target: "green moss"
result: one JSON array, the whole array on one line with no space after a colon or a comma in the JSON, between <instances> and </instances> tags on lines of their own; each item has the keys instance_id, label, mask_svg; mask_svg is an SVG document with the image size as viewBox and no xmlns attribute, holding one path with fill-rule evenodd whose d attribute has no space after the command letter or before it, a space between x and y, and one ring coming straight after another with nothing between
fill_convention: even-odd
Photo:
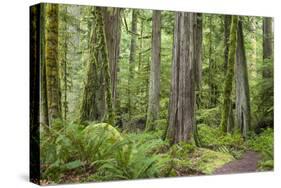
<instances>
[{"instance_id":1,"label":"green moss","mask_svg":"<svg viewBox=\"0 0 281 188\"><path fill-rule=\"evenodd\" d=\"M193 156L191 160L191 165L193 169L196 169L201 172L205 174L212 174L216 169L221 167L226 164L234 160L234 157L231 155L227 153L217 152L207 149L199 148L193 154Z\"/></svg>"},{"instance_id":2,"label":"green moss","mask_svg":"<svg viewBox=\"0 0 281 188\"><path fill-rule=\"evenodd\" d=\"M224 83L223 103L222 116L221 123L221 127L223 131L223 132L227 132L227 122L229 118L230 114L230 109L232 102L231 97L233 81L234 73L235 56L236 52L237 34L237 29L238 17L236 16L232 16L232 20L230 38L230 42L229 51L227 72L226 77Z\"/></svg>"},{"instance_id":3,"label":"green moss","mask_svg":"<svg viewBox=\"0 0 281 188\"><path fill-rule=\"evenodd\" d=\"M118 130L109 124L105 123L99 123L95 124L91 124L88 126L83 130L84 138L89 140L97 137L103 134L104 134L105 137L103 138L106 140L110 143L115 143L115 142L123 140L123 138Z\"/></svg>"}]
</instances>

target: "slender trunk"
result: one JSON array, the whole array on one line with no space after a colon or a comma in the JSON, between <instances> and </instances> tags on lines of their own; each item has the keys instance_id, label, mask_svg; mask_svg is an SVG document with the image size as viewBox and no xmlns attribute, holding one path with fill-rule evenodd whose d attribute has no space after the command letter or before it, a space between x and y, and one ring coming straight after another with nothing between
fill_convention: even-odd
<instances>
[{"instance_id":1,"label":"slender trunk","mask_svg":"<svg viewBox=\"0 0 281 188\"><path fill-rule=\"evenodd\" d=\"M58 50L58 4L46 4L46 30L45 35L46 39L45 48L45 54L46 84L48 107L49 122L51 125L53 120L62 117L61 108L61 99L60 82L59 73Z\"/></svg>"},{"instance_id":2,"label":"slender trunk","mask_svg":"<svg viewBox=\"0 0 281 188\"><path fill-rule=\"evenodd\" d=\"M150 65L150 69L149 90L149 96L147 113L146 130L154 130L155 126L155 122L158 118L159 113L160 91L160 75L161 43L161 11L155 10L154 12L153 10L152 23L152 61Z\"/></svg>"},{"instance_id":3,"label":"slender trunk","mask_svg":"<svg viewBox=\"0 0 281 188\"><path fill-rule=\"evenodd\" d=\"M264 18L263 19L263 58L265 69L264 67L263 74L263 78L268 78L272 77L273 71L270 65L266 65L271 63L273 59L273 39L272 22L272 18L266 17Z\"/></svg>"},{"instance_id":4,"label":"slender trunk","mask_svg":"<svg viewBox=\"0 0 281 188\"><path fill-rule=\"evenodd\" d=\"M231 115L232 107L232 102L231 97L232 91L232 87L234 72L235 57L236 53L237 33L237 27L238 17L236 16L232 16L232 20L230 34L229 54L228 57L228 65L227 72L224 84L223 102L222 111L221 127L223 131L223 132L227 132L227 128L229 124L229 116Z\"/></svg>"},{"instance_id":5,"label":"slender trunk","mask_svg":"<svg viewBox=\"0 0 281 188\"><path fill-rule=\"evenodd\" d=\"M236 111L238 126L244 138L247 138L247 134L250 128L251 122L250 104L249 85L248 76L247 63L245 51L244 40L242 22L243 21L239 20L238 25L237 43L236 58Z\"/></svg>"},{"instance_id":6,"label":"slender trunk","mask_svg":"<svg viewBox=\"0 0 281 188\"><path fill-rule=\"evenodd\" d=\"M172 69L172 80L170 100L169 109L168 128L166 138L172 143L187 142L191 142L192 130L194 123L194 106L195 92L194 77L193 54L193 26L194 18L192 13L177 12L176 17L174 35L173 62Z\"/></svg>"},{"instance_id":7,"label":"slender trunk","mask_svg":"<svg viewBox=\"0 0 281 188\"><path fill-rule=\"evenodd\" d=\"M217 88L216 84L215 84L213 79L213 75L215 71L215 62L213 54L213 34L214 30L213 19L213 15L210 15L209 18L209 26L210 30L209 35L209 50L208 54L209 62L209 69L208 73L209 78L208 78L209 96L210 97L209 104L209 108L212 108L216 106L217 100Z\"/></svg>"},{"instance_id":8,"label":"slender trunk","mask_svg":"<svg viewBox=\"0 0 281 188\"><path fill-rule=\"evenodd\" d=\"M117 85L118 81L119 61L120 51L121 29L121 11L123 11L119 8L114 8L111 10L107 9L109 8L104 8L103 14L104 18L104 24L106 40L109 62L109 66L111 81L112 106L113 110L115 114L118 114L116 121L120 126L121 119L118 117L121 117L121 113L119 107L118 96Z\"/></svg>"},{"instance_id":9,"label":"slender trunk","mask_svg":"<svg viewBox=\"0 0 281 188\"><path fill-rule=\"evenodd\" d=\"M195 72L194 76L194 80L196 85L195 90L196 94L196 98L194 101L194 103L198 103L198 105L194 104L194 109L199 107L199 93L201 86L200 81L201 83L202 71L202 52L203 32L202 28L203 24L203 17L201 13L195 13L194 16L194 31L196 32L193 32L194 38L194 72ZM194 117L193 130L193 134L194 140L196 145L199 146L201 145L196 122Z\"/></svg>"},{"instance_id":10,"label":"slender trunk","mask_svg":"<svg viewBox=\"0 0 281 188\"><path fill-rule=\"evenodd\" d=\"M132 106L131 86L130 82L132 81L134 77L133 72L135 64L136 48L136 42L137 24L137 12L136 10L132 10L132 15L131 36L130 52L129 61L129 70L128 87L128 104L127 108L129 116L129 120L131 120L132 113L131 104Z\"/></svg>"},{"instance_id":11,"label":"slender trunk","mask_svg":"<svg viewBox=\"0 0 281 188\"><path fill-rule=\"evenodd\" d=\"M40 100L41 104L40 106L41 108L40 123L46 126L49 126L48 106L47 96L46 75L45 55L45 4L43 3L41 4L40 5L40 61L41 67L40 72L41 70L40 85Z\"/></svg>"},{"instance_id":12,"label":"slender trunk","mask_svg":"<svg viewBox=\"0 0 281 188\"><path fill-rule=\"evenodd\" d=\"M108 51L109 62L109 66L111 77L111 82L112 100L112 104L114 109L115 109L117 93L116 89L117 83L118 64L119 60L120 49L121 29L121 23L120 25L121 19L121 9L119 8L114 8L111 10L106 9L108 8L104 8L104 24L105 28L106 40Z\"/></svg>"},{"instance_id":13,"label":"slender trunk","mask_svg":"<svg viewBox=\"0 0 281 188\"><path fill-rule=\"evenodd\" d=\"M229 45L229 40L230 30L231 20L231 16L229 15L225 15L224 18L224 68L225 74L226 76L228 61Z\"/></svg>"}]
</instances>

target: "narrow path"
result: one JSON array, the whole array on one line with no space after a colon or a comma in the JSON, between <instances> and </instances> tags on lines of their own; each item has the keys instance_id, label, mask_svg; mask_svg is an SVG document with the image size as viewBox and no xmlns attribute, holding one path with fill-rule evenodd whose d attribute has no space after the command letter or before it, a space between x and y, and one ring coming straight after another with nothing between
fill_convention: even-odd
<instances>
[{"instance_id":1,"label":"narrow path","mask_svg":"<svg viewBox=\"0 0 281 188\"><path fill-rule=\"evenodd\" d=\"M248 151L244 153L241 159L237 160L235 160L225 165L220 168L216 169L214 173L212 174L223 174L236 173L253 172L257 171L257 166L259 159L260 161L260 155L257 153L252 151Z\"/></svg>"}]
</instances>

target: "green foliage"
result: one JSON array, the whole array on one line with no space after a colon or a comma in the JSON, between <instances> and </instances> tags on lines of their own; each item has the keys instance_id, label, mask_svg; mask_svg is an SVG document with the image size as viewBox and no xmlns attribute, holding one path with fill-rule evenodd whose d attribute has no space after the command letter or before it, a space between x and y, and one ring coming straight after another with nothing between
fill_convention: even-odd
<instances>
[{"instance_id":1,"label":"green foliage","mask_svg":"<svg viewBox=\"0 0 281 188\"><path fill-rule=\"evenodd\" d=\"M208 126L204 124L200 124L202 125L198 125L198 130L200 137L201 142L203 147L206 147L214 150L219 152L228 153L232 155L236 158L240 158L246 148L242 137L241 134L236 132L232 134L224 134L219 127L215 128Z\"/></svg>"},{"instance_id":2,"label":"green foliage","mask_svg":"<svg viewBox=\"0 0 281 188\"><path fill-rule=\"evenodd\" d=\"M273 169L274 165L273 161L274 157L273 137L274 137L273 129L267 128L269 129L265 129L260 135L256 136L254 136L247 141L247 144L249 148L262 154L262 160L260 164L260 168L263 170L269 170Z\"/></svg>"},{"instance_id":3,"label":"green foliage","mask_svg":"<svg viewBox=\"0 0 281 188\"><path fill-rule=\"evenodd\" d=\"M109 180L132 179L146 178L157 177L159 172L159 167L157 164L157 156L152 156L148 155L151 146L147 144L137 144L129 140L128 140L126 144L126 149L119 149L114 157L110 159L106 160L100 162L100 166L97 171L90 179L97 181Z\"/></svg>"},{"instance_id":4,"label":"green foliage","mask_svg":"<svg viewBox=\"0 0 281 188\"><path fill-rule=\"evenodd\" d=\"M216 108L205 109L201 109L197 110L196 115L196 122L199 124L204 124L208 125L212 127L217 127L220 123L220 118L221 116L219 107L214 107Z\"/></svg>"},{"instance_id":5,"label":"green foliage","mask_svg":"<svg viewBox=\"0 0 281 188\"><path fill-rule=\"evenodd\" d=\"M217 146L222 146L238 148L243 148L243 140L240 134L239 133L229 134L224 134L219 127L215 128L208 126L204 124L200 124L199 126L198 124L198 130L202 144L202 145L207 147L214 148Z\"/></svg>"},{"instance_id":6,"label":"green foliage","mask_svg":"<svg viewBox=\"0 0 281 188\"><path fill-rule=\"evenodd\" d=\"M41 131L41 139L40 148L42 172L43 178L55 179L58 180L60 176L59 175L70 170L78 169L81 167L91 167L96 164L96 161L103 160L111 157L114 153L120 144L119 142L122 138L119 132L114 128L110 125L105 123L101 123L97 124L92 124L85 128L83 126L76 124L67 124L65 128L58 129L52 128Z\"/></svg>"},{"instance_id":7,"label":"green foliage","mask_svg":"<svg viewBox=\"0 0 281 188\"><path fill-rule=\"evenodd\" d=\"M204 174L212 174L214 170L221 167L225 164L230 162L230 161L234 160L234 158L231 154L222 152L218 152L207 149L206 149L200 148L202 149L197 149L195 153L194 151L192 163L192 168L194 168L203 173Z\"/></svg>"}]
</instances>

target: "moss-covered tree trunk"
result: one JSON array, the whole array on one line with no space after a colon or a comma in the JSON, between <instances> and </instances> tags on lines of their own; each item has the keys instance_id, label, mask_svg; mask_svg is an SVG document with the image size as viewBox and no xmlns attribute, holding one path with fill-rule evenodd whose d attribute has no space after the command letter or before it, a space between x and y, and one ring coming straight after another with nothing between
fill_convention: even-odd
<instances>
[{"instance_id":1,"label":"moss-covered tree trunk","mask_svg":"<svg viewBox=\"0 0 281 188\"><path fill-rule=\"evenodd\" d=\"M208 44L208 51L206 50L208 54L208 87L209 99L208 108L213 108L217 105L218 101L218 86L214 79L213 79L215 75L217 70L217 66L216 57L214 54L216 52L215 49L216 49L215 44L216 43L215 38L216 38L215 31L214 17L211 15L209 15L208 18L209 23L208 24L209 28L208 37L209 46Z\"/></svg>"},{"instance_id":2,"label":"moss-covered tree trunk","mask_svg":"<svg viewBox=\"0 0 281 188\"><path fill-rule=\"evenodd\" d=\"M203 32L203 17L201 13L195 13L194 16L194 30L193 34L194 38L194 73L194 81L196 86L195 89L196 94L196 98L194 101L194 108L199 108L199 104L200 103L198 99L201 86L202 68L202 52ZM194 118L193 130L193 134L194 140L196 145L199 146L201 145L200 140L198 133L197 125ZM196 101L198 104L198 105L196 105Z\"/></svg>"},{"instance_id":3,"label":"moss-covered tree trunk","mask_svg":"<svg viewBox=\"0 0 281 188\"><path fill-rule=\"evenodd\" d=\"M263 70L263 78L268 78L272 77L273 73L273 71L272 66L268 65L268 64L272 63L273 57L273 37L272 22L272 18L266 17L264 18L263 19L263 55L264 67L265 67Z\"/></svg>"},{"instance_id":4,"label":"moss-covered tree trunk","mask_svg":"<svg viewBox=\"0 0 281 188\"><path fill-rule=\"evenodd\" d=\"M44 125L45 126L49 126L48 106L47 94L46 77L45 55L45 11L45 4L43 3L41 4L40 5L40 65L41 67L40 72L41 70L40 77L40 123Z\"/></svg>"},{"instance_id":5,"label":"moss-covered tree trunk","mask_svg":"<svg viewBox=\"0 0 281 188\"><path fill-rule=\"evenodd\" d=\"M128 98L127 109L129 117L129 120L131 120L132 112L132 104L131 87L131 81L132 81L134 77L133 70L135 65L136 51L136 46L137 34L136 36L137 30L137 18L138 20L137 14L137 10L133 9L132 12L131 30L131 40L130 47L129 64L129 68L128 85Z\"/></svg>"},{"instance_id":6,"label":"moss-covered tree trunk","mask_svg":"<svg viewBox=\"0 0 281 188\"><path fill-rule=\"evenodd\" d=\"M230 32L231 20L231 16L229 15L225 15L224 18L224 69L225 77L227 72L228 66L229 48L230 39ZM232 105L230 105L229 110L229 114L227 122L227 132L232 132L234 128L234 117Z\"/></svg>"},{"instance_id":7,"label":"moss-covered tree trunk","mask_svg":"<svg viewBox=\"0 0 281 188\"><path fill-rule=\"evenodd\" d=\"M166 138L172 143L186 142L190 142L192 137L192 128L195 122L194 118L194 110L195 88L194 75L193 56L194 52L193 35L194 14L190 13L177 12L176 15L174 35L173 59L172 72L172 76L171 91L169 109L168 128Z\"/></svg>"},{"instance_id":8,"label":"moss-covered tree trunk","mask_svg":"<svg viewBox=\"0 0 281 188\"><path fill-rule=\"evenodd\" d=\"M237 120L238 126L244 138L247 138L247 134L250 128L251 123L250 102L249 82L248 77L248 73L246 56L244 42L242 20L239 20L238 25L237 41L236 60L236 110Z\"/></svg>"},{"instance_id":9,"label":"moss-covered tree trunk","mask_svg":"<svg viewBox=\"0 0 281 188\"><path fill-rule=\"evenodd\" d=\"M114 114L112 106L112 101L109 66L104 26L104 22L102 12L102 8L96 7L93 11L94 22L92 26L92 34L90 40L90 61L88 67L87 79L85 85L83 97L82 104L80 112L80 122L95 121L105 121L111 124L114 124Z\"/></svg>"},{"instance_id":10,"label":"moss-covered tree trunk","mask_svg":"<svg viewBox=\"0 0 281 188\"><path fill-rule=\"evenodd\" d=\"M227 127L231 123L228 121L232 111L232 101L231 96L233 87L234 67L236 54L237 38L237 29L238 17L236 16L232 16L231 28L230 33L230 40L229 49L228 62L227 71L224 83L223 101L222 112L221 125L220 125L223 131L223 132L227 132L228 128L229 130L232 129Z\"/></svg>"},{"instance_id":11,"label":"moss-covered tree trunk","mask_svg":"<svg viewBox=\"0 0 281 188\"><path fill-rule=\"evenodd\" d=\"M229 50L229 44L230 30L231 20L231 16L229 15L225 15L224 18L224 65L225 75L227 71L228 60Z\"/></svg>"},{"instance_id":12,"label":"moss-covered tree trunk","mask_svg":"<svg viewBox=\"0 0 281 188\"><path fill-rule=\"evenodd\" d=\"M53 120L62 117L61 108L61 99L60 80L59 73L58 50L58 4L45 4L46 8L45 12L46 14L45 39L45 58L46 88L48 108L48 113L49 123L51 124Z\"/></svg>"},{"instance_id":13,"label":"moss-covered tree trunk","mask_svg":"<svg viewBox=\"0 0 281 188\"><path fill-rule=\"evenodd\" d=\"M108 53L109 67L111 78L111 83L112 103L113 109L117 108L116 107L117 93L116 86L117 88L117 82L118 66L120 50L121 29L121 9L119 8L104 8L103 14L104 18L104 22L106 41Z\"/></svg>"},{"instance_id":14,"label":"moss-covered tree trunk","mask_svg":"<svg viewBox=\"0 0 281 188\"><path fill-rule=\"evenodd\" d=\"M146 130L154 130L155 126L155 122L158 118L160 105L160 75L161 43L161 11L155 10L153 11L152 20L152 60L150 65L150 69L149 90L149 96L147 114L146 126Z\"/></svg>"}]
</instances>

